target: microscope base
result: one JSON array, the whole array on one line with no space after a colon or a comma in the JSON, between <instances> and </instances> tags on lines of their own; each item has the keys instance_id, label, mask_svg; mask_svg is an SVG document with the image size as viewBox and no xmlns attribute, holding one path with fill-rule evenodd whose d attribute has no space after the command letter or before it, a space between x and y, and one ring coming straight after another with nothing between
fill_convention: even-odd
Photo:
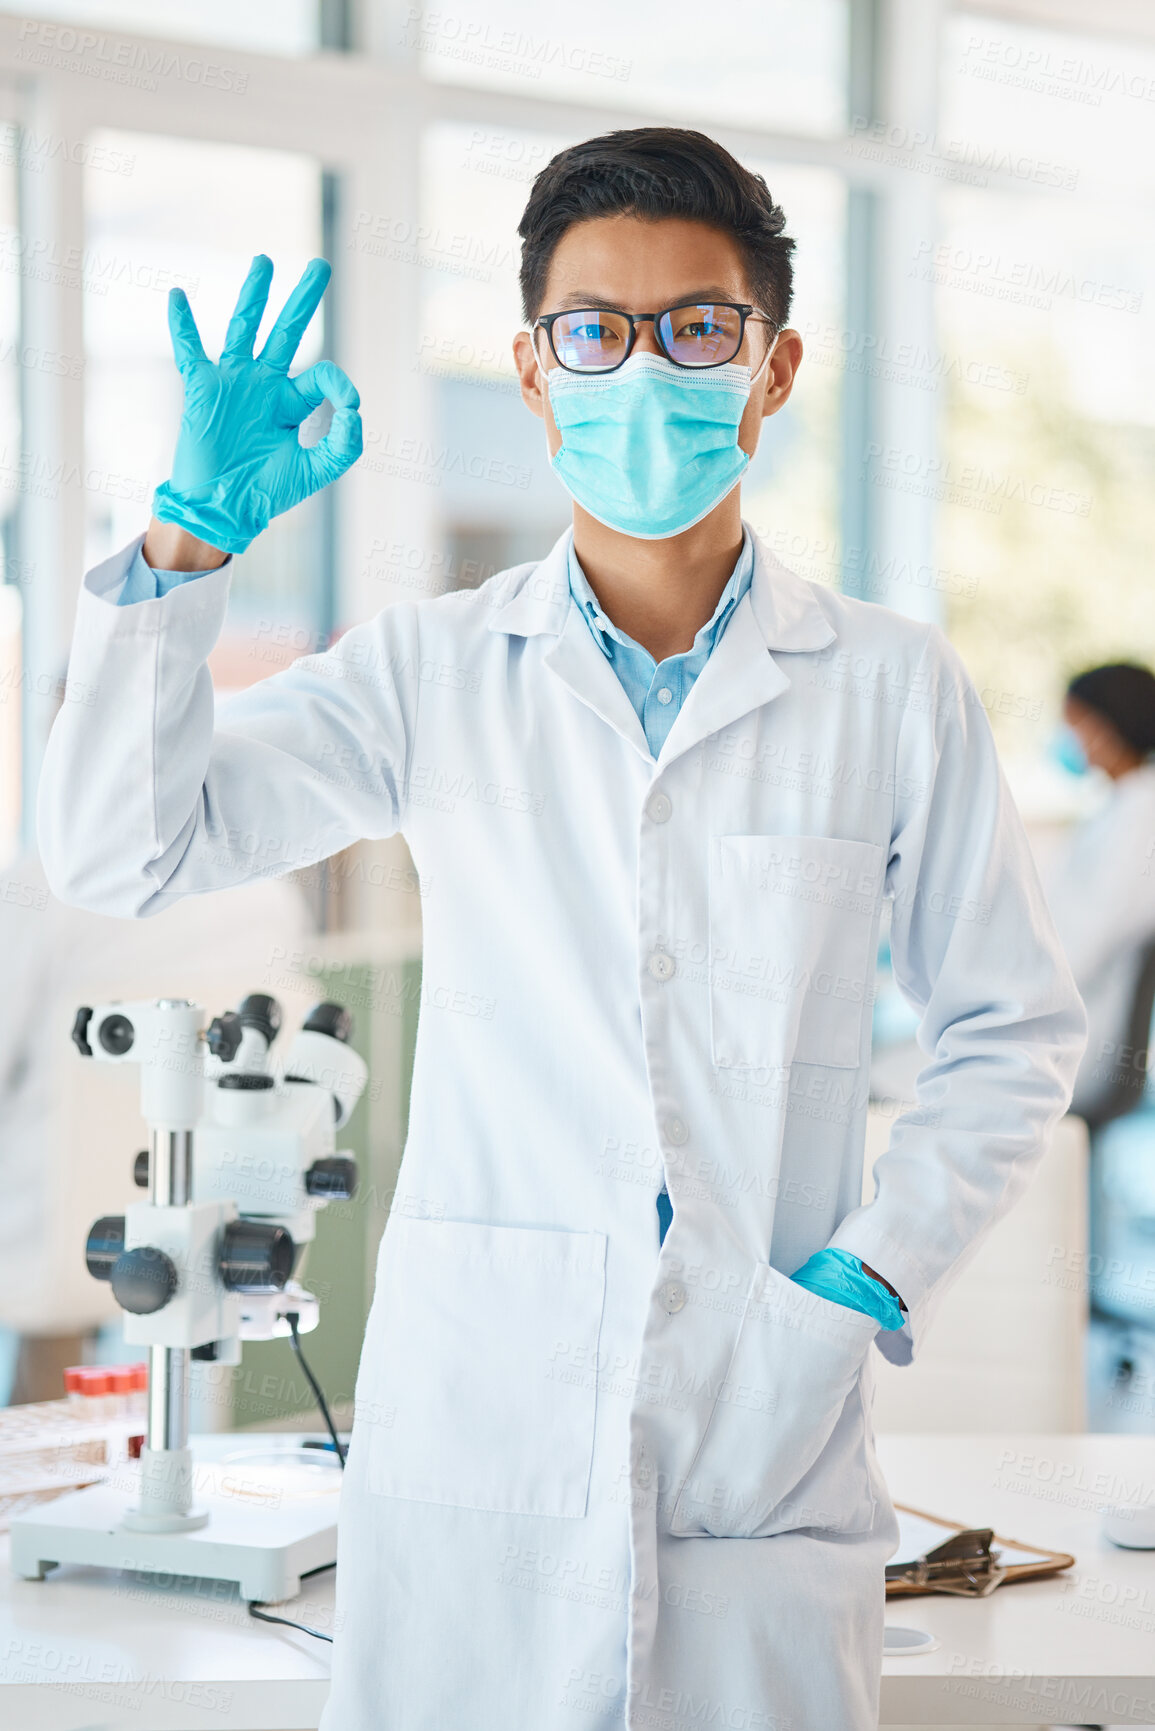
<instances>
[{"instance_id":1,"label":"microscope base","mask_svg":"<svg viewBox=\"0 0 1155 1731\"><path fill-rule=\"evenodd\" d=\"M196 1485L196 1505L210 1513L207 1525L196 1531L166 1534L137 1532L123 1525L126 1511L136 1502L136 1493L100 1484L68 1493L13 1520L11 1528L11 1567L15 1574L34 1581L61 1563L75 1563L177 1577L219 1579L238 1583L241 1599L275 1603L297 1596L303 1575L336 1562L337 1489L307 1496L280 1495L270 1486L262 1502L221 1488L222 1473L213 1489Z\"/></svg>"}]
</instances>

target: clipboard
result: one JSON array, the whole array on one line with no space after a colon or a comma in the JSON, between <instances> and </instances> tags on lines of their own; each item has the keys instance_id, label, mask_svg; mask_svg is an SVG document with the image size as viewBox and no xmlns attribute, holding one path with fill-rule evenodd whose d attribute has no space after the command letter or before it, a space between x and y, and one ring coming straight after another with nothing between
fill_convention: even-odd
<instances>
[{"instance_id":1,"label":"clipboard","mask_svg":"<svg viewBox=\"0 0 1155 1731\"><path fill-rule=\"evenodd\" d=\"M902 1535L895 1559L886 1568L886 1598L910 1598L940 1593L969 1597L985 1597L1001 1585L1050 1576L1074 1566L1075 1558L1068 1553L1051 1551L997 1535L991 1528L971 1528L902 1504L894 1504Z\"/></svg>"}]
</instances>

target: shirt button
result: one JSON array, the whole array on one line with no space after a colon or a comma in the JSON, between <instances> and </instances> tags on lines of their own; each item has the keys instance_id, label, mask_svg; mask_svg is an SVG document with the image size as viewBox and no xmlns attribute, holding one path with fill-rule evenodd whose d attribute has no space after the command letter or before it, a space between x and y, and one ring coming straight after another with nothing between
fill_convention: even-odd
<instances>
[{"instance_id":1,"label":"shirt button","mask_svg":"<svg viewBox=\"0 0 1155 1731\"><path fill-rule=\"evenodd\" d=\"M647 814L653 823L662 824L669 820L672 812L672 802L664 792L657 792L650 799L646 808Z\"/></svg>"},{"instance_id":2,"label":"shirt button","mask_svg":"<svg viewBox=\"0 0 1155 1731\"><path fill-rule=\"evenodd\" d=\"M669 688L663 687L658 690L656 694L658 702L664 705L669 704L672 700L672 693Z\"/></svg>"},{"instance_id":3,"label":"shirt button","mask_svg":"<svg viewBox=\"0 0 1155 1731\"><path fill-rule=\"evenodd\" d=\"M663 950L659 949L653 952L648 961L648 970L654 978L663 982L671 978L675 972L676 965L673 957Z\"/></svg>"},{"instance_id":4,"label":"shirt button","mask_svg":"<svg viewBox=\"0 0 1155 1731\"><path fill-rule=\"evenodd\" d=\"M666 1120L664 1127L668 1140L675 1145L683 1145L688 1139L689 1133L686 1124L680 1119L675 1117Z\"/></svg>"},{"instance_id":5,"label":"shirt button","mask_svg":"<svg viewBox=\"0 0 1155 1731\"><path fill-rule=\"evenodd\" d=\"M666 1312L671 1315L678 1313L686 1304L688 1295L684 1286L676 1282L667 1282L659 1290L659 1300Z\"/></svg>"}]
</instances>

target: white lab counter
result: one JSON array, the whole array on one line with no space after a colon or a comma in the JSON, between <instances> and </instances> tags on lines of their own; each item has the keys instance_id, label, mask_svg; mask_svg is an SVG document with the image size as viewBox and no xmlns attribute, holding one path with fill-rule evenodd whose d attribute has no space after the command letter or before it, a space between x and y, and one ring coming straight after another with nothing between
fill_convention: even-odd
<instances>
[{"instance_id":1,"label":"white lab counter","mask_svg":"<svg viewBox=\"0 0 1155 1731\"><path fill-rule=\"evenodd\" d=\"M984 1601L935 1597L890 1603L888 1622L926 1629L939 1640L936 1652L885 1661L881 1721L884 1726L1103 1724L1155 1725L1155 1552L1125 1552L1100 1538L1097 1511L1103 1501L1155 1494L1155 1439L1120 1436L935 1436L882 1438L879 1448L894 1496L916 1507L973 1524L992 1524L1007 1537L1076 1554L1077 1567L1069 1576L1003 1588ZM232 1590L214 1582L183 1590L76 1567L65 1567L38 1584L13 1579L7 1571L7 1538L0 1540L0 1725L18 1731L303 1731L317 1725L327 1689L329 1648L304 1634L252 1621ZM315 1576L284 1614L333 1633L333 1574Z\"/></svg>"},{"instance_id":2,"label":"white lab counter","mask_svg":"<svg viewBox=\"0 0 1155 1731\"><path fill-rule=\"evenodd\" d=\"M938 1649L924 1656L889 1659L883 1664L882 1725L1155 1725L1155 1551L1124 1551L1101 1538L1098 1511L1105 1502L1155 1498L1155 1438L1095 1435L949 1436L894 1435L878 1441L882 1465L895 1500L971 1525L991 1525L1004 1537L1075 1555L1076 1567L1064 1575L1002 1588L981 1601L937 1596L889 1602L887 1622L926 1630L938 1639Z\"/></svg>"}]
</instances>

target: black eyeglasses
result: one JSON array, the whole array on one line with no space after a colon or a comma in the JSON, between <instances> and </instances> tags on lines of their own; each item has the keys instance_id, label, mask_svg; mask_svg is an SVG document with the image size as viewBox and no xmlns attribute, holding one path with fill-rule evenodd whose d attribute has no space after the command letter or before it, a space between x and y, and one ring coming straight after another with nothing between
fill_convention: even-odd
<instances>
[{"instance_id":1,"label":"black eyeglasses","mask_svg":"<svg viewBox=\"0 0 1155 1731\"><path fill-rule=\"evenodd\" d=\"M555 360L566 370L578 373L606 373L619 368L634 350L640 323L651 321L661 353L676 366L694 369L717 367L733 360L741 348L747 322L760 322L778 328L749 305L713 302L677 305L651 314L633 314L617 309L583 308L542 315L534 321L532 329L545 328Z\"/></svg>"}]
</instances>

